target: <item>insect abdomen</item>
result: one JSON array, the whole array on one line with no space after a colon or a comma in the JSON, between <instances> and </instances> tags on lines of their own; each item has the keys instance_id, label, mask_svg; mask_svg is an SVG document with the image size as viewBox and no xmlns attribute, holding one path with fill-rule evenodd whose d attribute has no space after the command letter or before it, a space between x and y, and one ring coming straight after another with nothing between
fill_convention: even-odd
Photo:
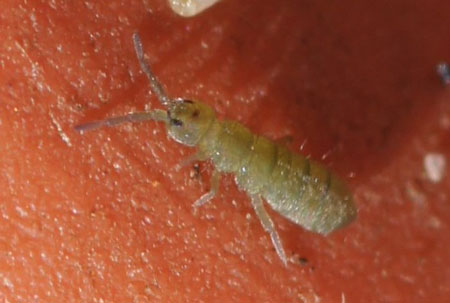
<instances>
[{"instance_id":1,"label":"insect abdomen","mask_svg":"<svg viewBox=\"0 0 450 303\"><path fill-rule=\"evenodd\" d=\"M216 121L199 145L200 150L210 157L218 171L234 173L236 182L239 188L250 194L256 194L262 196L272 208L287 218L311 231L326 234L352 221L356 214L351 195L343 182L323 166L300 155L293 153L285 147L274 142L264 137L255 135L239 123L232 121Z\"/></svg>"},{"instance_id":2,"label":"insect abdomen","mask_svg":"<svg viewBox=\"0 0 450 303\"><path fill-rule=\"evenodd\" d=\"M272 208L287 218L309 230L323 234L327 234L334 230L351 222L356 217L356 210L353 204L351 195L345 184L331 172L321 165L302 156L291 152L285 147L277 145L278 149L277 163L273 172L272 179L263 190L262 195Z\"/></svg>"}]
</instances>

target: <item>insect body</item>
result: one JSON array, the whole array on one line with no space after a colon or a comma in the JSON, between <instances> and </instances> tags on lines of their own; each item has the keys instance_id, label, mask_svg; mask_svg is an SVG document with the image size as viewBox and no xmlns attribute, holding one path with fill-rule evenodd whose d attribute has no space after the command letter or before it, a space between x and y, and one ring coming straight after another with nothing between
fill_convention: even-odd
<instances>
[{"instance_id":1,"label":"insect body","mask_svg":"<svg viewBox=\"0 0 450 303\"><path fill-rule=\"evenodd\" d=\"M233 173L238 187L249 195L252 205L264 228L270 235L277 253L286 266L287 260L281 241L272 221L263 204L263 198L276 211L285 217L309 230L322 234L327 234L351 222L356 216L356 210L350 193L346 186L339 178L319 164L303 156L291 152L287 148L264 137L253 134L244 126L234 121L221 121L217 119L212 108L202 103L188 100L168 98L158 81L151 71L143 56L142 46L138 34L133 34L133 40L139 63L149 79L152 90L167 109L148 112L135 113L80 125L75 128L81 132L103 126L110 126L125 122L138 122L148 120L163 121L166 125L169 136L179 143L199 149L190 160L211 160L215 168L212 175L211 190L198 199L194 204L195 207L201 206L213 198L218 188L220 172Z\"/></svg>"}]
</instances>

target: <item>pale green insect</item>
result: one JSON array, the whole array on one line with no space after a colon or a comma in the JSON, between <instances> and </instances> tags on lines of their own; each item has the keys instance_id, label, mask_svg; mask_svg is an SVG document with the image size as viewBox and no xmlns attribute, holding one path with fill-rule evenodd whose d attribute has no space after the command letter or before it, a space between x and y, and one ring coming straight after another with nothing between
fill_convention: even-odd
<instances>
[{"instance_id":1,"label":"pale green insect","mask_svg":"<svg viewBox=\"0 0 450 303\"><path fill-rule=\"evenodd\" d=\"M215 168L212 174L211 189L194 203L194 208L203 205L214 197L218 188L220 172L233 173L238 187L249 195L252 205L265 230L269 233L277 254L286 266L287 258L279 236L269 215L264 207L262 198L276 211L293 222L311 231L325 235L353 221L357 215L351 194L344 182L321 165L301 155L293 153L284 146L268 139L251 133L246 127L235 121L219 121L210 107L202 103L181 99L170 99L166 94L145 61L139 36L134 33L133 40L135 49L141 68L149 79L151 88L167 111L158 109L150 112L140 112L75 126L77 131L85 131L104 126L111 126L125 122L138 122L152 120L164 122L170 137L182 144L198 148L197 152L188 162L196 160L211 160Z\"/></svg>"}]
</instances>

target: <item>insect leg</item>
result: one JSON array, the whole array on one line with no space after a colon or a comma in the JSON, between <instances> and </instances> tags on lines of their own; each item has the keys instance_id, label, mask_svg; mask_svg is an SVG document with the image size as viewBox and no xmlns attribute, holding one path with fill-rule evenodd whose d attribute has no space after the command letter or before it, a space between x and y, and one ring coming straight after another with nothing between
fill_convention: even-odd
<instances>
[{"instance_id":1,"label":"insect leg","mask_svg":"<svg viewBox=\"0 0 450 303\"><path fill-rule=\"evenodd\" d=\"M199 207L203 205L208 202L214 197L218 190L220 178L220 174L215 168L214 170L211 177L211 187L210 191L202 196L196 201L194 202L193 207Z\"/></svg>"},{"instance_id":2,"label":"insect leg","mask_svg":"<svg viewBox=\"0 0 450 303\"><path fill-rule=\"evenodd\" d=\"M269 215L265 209L262 200L259 196L255 195L251 195L251 199L252 205L261 223L266 231L270 234L272 242L278 255L285 266L287 266L287 260L285 252L282 245L281 240L276 230L273 222Z\"/></svg>"},{"instance_id":3,"label":"insect leg","mask_svg":"<svg viewBox=\"0 0 450 303\"><path fill-rule=\"evenodd\" d=\"M204 154L199 151L197 151L197 152L191 155L187 158L179 163L175 166L175 170L178 171L183 167L187 166L193 163L193 162L204 161L208 159Z\"/></svg>"},{"instance_id":4,"label":"insect leg","mask_svg":"<svg viewBox=\"0 0 450 303\"><path fill-rule=\"evenodd\" d=\"M127 122L140 122L150 120L167 122L168 118L166 112L162 110L156 110L149 112L131 113L126 115L109 118L102 120L94 121L79 125L75 126L75 130L81 132L87 131L95 129L106 126L108 127Z\"/></svg>"}]
</instances>

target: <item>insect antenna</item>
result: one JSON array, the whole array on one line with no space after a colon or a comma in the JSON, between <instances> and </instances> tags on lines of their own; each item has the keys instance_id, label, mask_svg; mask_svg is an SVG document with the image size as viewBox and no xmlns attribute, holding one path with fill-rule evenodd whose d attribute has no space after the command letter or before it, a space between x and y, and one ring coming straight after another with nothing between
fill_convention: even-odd
<instances>
[{"instance_id":1,"label":"insect antenna","mask_svg":"<svg viewBox=\"0 0 450 303\"><path fill-rule=\"evenodd\" d=\"M113 117L102 120L94 121L75 126L75 131L84 132L106 126L107 127L113 126L127 122L140 122L150 120L168 122L167 112L160 110L155 110L150 112L145 112L131 113L126 115ZM163 106L167 107L172 103L178 100L172 100L168 97L155 75L154 75L144 57L142 45L139 35L135 32L132 38L136 54L141 68L148 78L150 83L151 89L156 95Z\"/></svg>"},{"instance_id":2,"label":"insect antenna","mask_svg":"<svg viewBox=\"0 0 450 303\"><path fill-rule=\"evenodd\" d=\"M157 79L155 75L154 75L144 57L143 49L140 37L139 37L138 33L134 33L132 39L133 37L133 42L136 54L141 68L148 78L150 83L151 89L156 95L159 100L163 106L167 107L172 101L168 96Z\"/></svg>"},{"instance_id":3,"label":"insect antenna","mask_svg":"<svg viewBox=\"0 0 450 303\"><path fill-rule=\"evenodd\" d=\"M143 112L131 113L126 115L113 117L102 120L93 121L75 126L75 130L79 132L83 132L88 131L102 127L109 127L113 126L127 122L135 123L136 122L141 122L150 120L167 122L168 120L166 112L162 110L157 110L150 112Z\"/></svg>"}]
</instances>

